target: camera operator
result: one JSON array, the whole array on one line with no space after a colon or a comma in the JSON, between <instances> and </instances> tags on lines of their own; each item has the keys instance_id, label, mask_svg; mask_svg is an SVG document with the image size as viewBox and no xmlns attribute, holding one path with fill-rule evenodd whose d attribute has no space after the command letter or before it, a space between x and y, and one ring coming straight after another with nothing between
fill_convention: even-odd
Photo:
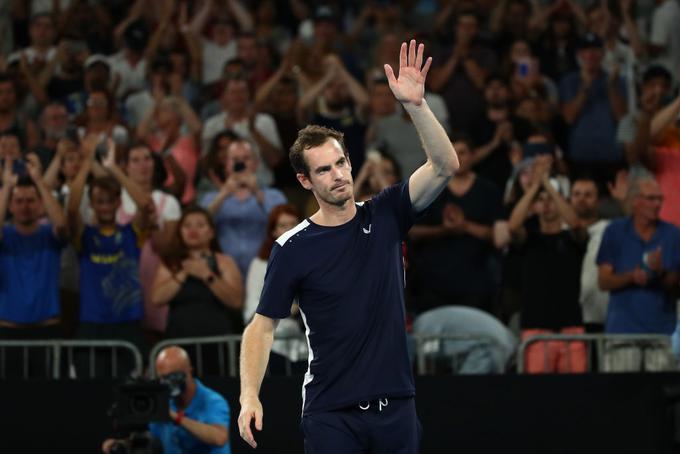
<instances>
[{"instance_id":1,"label":"camera operator","mask_svg":"<svg viewBox=\"0 0 680 454\"><path fill-rule=\"evenodd\" d=\"M192 377L192 366L186 351L176 346L170 346L161 351L156 360L157 375L161 381L169 386L171 399L170 404L170 415L172 422L150 424L149 429L154 438L160 441L164 454L195 453L230 454L229 433L230 410L227 402L220 394L204 386L199 380ZM102 444L102 451L107 454L118 452L118 446L124 442L120 440L108 439Z\"/></svg>"}]
</instances>

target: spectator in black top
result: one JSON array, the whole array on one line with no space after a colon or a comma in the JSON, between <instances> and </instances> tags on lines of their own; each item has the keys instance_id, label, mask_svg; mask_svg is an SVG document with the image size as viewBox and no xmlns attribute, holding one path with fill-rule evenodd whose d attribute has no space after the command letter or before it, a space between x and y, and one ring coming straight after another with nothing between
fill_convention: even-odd
<instances>
[{"instance_id":1,"label":"spectator in black top","mask_svg":"<svg viewBox=\"0 0 680 454\"><path fill-rule=\"evenodd\" d=\"M509 222L510 229L516 241L522 245L521 284L522 305L520 319L523 339L539 334L557 333L570 334L584 333L579 302L579 290L581 267L588 239L573 208L555 188L559 186L549 175L552 159L547 154L536 158L537 165L534 170L534 180L512 212ZM526 352L526 369L529 373L552 372L584 372L586 367L585 345L580 342L561 342L539 341L531 344ZM572 227L566 231L563 227L564 222ZM537 216L529 218L532 208Z\"/></svg>"},{"instance_id":2,"label":"spectator in black top","mask_svg":"<svg viewBox=\"0 0 680 454\"><path fill-rule=\"evenodd\" d=\"M470 133L474 142L477 147L472 154L471 162L478 174L488 179L497 185L498 189L502 191L512 172L513 165L521 159L521 149L518 143L524 140L528 133L529 126L528 122L513 115L510 109L509 98L509 88L506 81L498 75L488 78L484 91L486 106L485 112L474 121Z\"/></svg>"},{"instance_id":3,"label":"spectator in black top","mask_svg":"<svg viewBox=\"0 0 680 454\"><path fill-rule=\"evenodd\" d=\"M217 240L215 228L208 212L201 208L193 207L185 210L178 224L173 243L163 258L163 262L157 270L151 294L152 303L161 305L166 303L170 306L166 331L166 336L171 338L234 334L239 334L242 329L243 284L240 271L232 258L221 253Z\"/></svg>"},{"instance_id":4,"label":"spectator in black top","mask_svg":"<svg viewBox=\"0 0 680 454\"><path fill-rule=\"evenodd\" d=\"M468 140L460 140L453 143L461 165L455 178L449 181L448 185L427 211L424 219L413 227L408 235L414 245L410 251L411 288L410 293L414 300L416 312L421 312L435 307L453 304L470 306L490 311L495 287L491 264L493 251L492 244L492 225L501 215L501 193L490 181L476 175L471 169L471 152Z\"/></svg>"}]
</instances>

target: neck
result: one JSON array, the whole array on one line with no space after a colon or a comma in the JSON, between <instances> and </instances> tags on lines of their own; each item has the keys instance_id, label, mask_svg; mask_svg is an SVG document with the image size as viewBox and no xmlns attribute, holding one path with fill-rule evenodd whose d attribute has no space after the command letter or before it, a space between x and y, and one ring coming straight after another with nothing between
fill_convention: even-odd
<instances>
[{"instance_id":1,"label":"neck","mask_svg":"<svg viewBox=\"0 0 680 454\"><path fill-rule=\"evenodd\" d=\"M39 224L37 220L36 221L32 221L29 223L16 223L15 226L17 232L23 235L29 235L35 232L38 228Z\"/></svg>"},{"instance_id":2,"label":"neck","mask_svg":"<svg viewBox=\"0 0 680 454\"><path fill-rule=\"evenodd\" d=\"M104 119L89 119L87 126L88 131L89 130L94 130L95 132L99 132L107 128L108 126L108 120Z\"/></svg>"},{"instance_id":3,"label":"neck","mask_svg":"<svg viewBox=\"0 0 680 454\"><path fill-rule=\"evenodd\" d=\"M186 389L184 393L181 398L181 404L178 406L180 410L186 409L194 397L196 393L196 384L194 380L190 380L192 381L187 382Z\"/></svg>"},{"instance_id":4,"label":"neck","mask_svg":"<svg viewBox=\"0 0 680 454\"><path fill-rule=\"evenodd\" d=\"M560 232L562 228L562 222L559 218L553 221L547 221L541 218L539 219L541 232L545 234L555 234Z\"/></svg>"},{"instance_id":5,"label":"neck","mask_svg":"<svg viewBox=\"0 0 680 454\"><path fill-rule=\"evenodd\" d=\"M633 224L636 231L642 236L651 235L655 230L657 225L657 221L653 219L648 219L646 218L633 216Z\"/></svg>"},{"instance_id":6,"label":"neck","mask_svg":"<svg viewBox=\"0 0 680 454\"><path fill-rule=\"evenodd\" d=\"M189 250L188 254L190 258L201 258L206 255L210 254L210 250L208 246L198 248Z\"/></svg>"},{"instance_id":7,"label":"neck","mask_svg":"<svg viewBox=\"0 0 680 454\"><path fill-rule=\"evenodd\" d=\"M584 216L579 218L582 224L588 227L592 225L597 222L599 218L595 215L596 216L590 216L586 217Z\"/></svg>"},{"instance_id":8,"label":"neck","mask_svg":"<svg viewBox=\"0 0 680 454\"><path fill-rule=\"evenodd\" d=\"M321 201L317 198L320 208L315 214L310 217L313 222L319 225L329 227L342 225L353 219L357 211L354 199L353 197L340 206L333 205L323 201Z\"/></svg>"}]
</instances>

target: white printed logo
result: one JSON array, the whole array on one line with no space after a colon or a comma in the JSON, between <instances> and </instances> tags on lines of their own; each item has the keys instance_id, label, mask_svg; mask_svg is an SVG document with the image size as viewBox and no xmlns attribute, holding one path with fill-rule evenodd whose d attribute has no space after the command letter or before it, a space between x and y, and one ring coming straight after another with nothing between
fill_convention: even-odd
<instances>
[{"instance_id":1,"label":"white printed logo","mask_svg":"<svg viewBox=\"0 0 680 454\"><path fill-rule=\"evenodd\" d=\"M364 228L362 228L363 232L366 234L370 234L371 232L371 226L372 226L370 223L368 229Z\"/></svg>"}]
</instances>

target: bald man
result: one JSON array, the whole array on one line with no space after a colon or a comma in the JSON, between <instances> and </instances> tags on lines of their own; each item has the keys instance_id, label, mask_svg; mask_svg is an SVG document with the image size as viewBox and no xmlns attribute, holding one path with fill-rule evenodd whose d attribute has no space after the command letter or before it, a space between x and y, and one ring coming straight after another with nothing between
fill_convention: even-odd
<instances>
[{"instance_id":1,"label":"bald man","mask_svg":"<svg viewBox=\"0 0 680 454\"><path fill-rule=\"evenodd\" d=\"M192 366L187 352L180 347L171 346L162 350L157 357L155 366L159 379L170 387L170 415L173 422L165 423L151 423L149 428L152 435L162 443L164 454L196 453L201 454L231 454L229 435L230 408L226 400L218 393L206 387L197 379L192 376ZM107 440L103 446L103 452L109 453L114 440Z\"/></svg>"}]
</instances>

